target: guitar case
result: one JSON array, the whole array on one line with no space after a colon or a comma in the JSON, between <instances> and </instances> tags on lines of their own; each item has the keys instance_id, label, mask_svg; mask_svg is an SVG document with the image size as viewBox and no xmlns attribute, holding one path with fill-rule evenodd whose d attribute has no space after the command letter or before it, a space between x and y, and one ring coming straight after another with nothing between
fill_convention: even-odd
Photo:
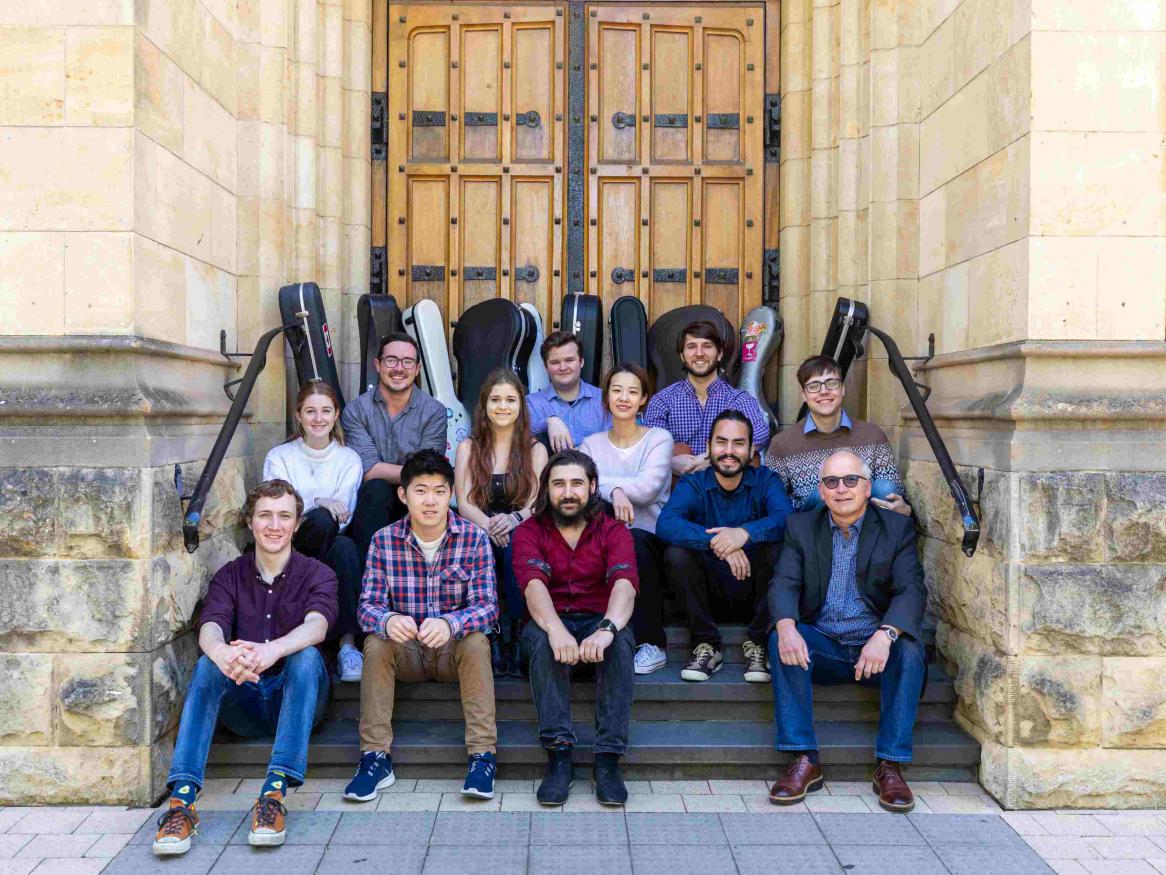
<instances>
[{"instance_id":1,"label":"guitar case","mask_svg":"<svg viewBox=\"0 0 1166 875\"><path fill-rule=\"evenodd\" d=\"M635 296L627 295L619 298L612 304L609 318L613 366L628 363L634 364L646 370L648 366L647 315L643 303Z\"/></svg>"},{"instance_id":2,"label":"guitar case","mask_svg":"<svg viewBox=\"0 0 1166 875\"><path fill-rule=\"evenodd\" d=\"M298 329L287 331L287 337L295 367L298 382L300 386L312 379L322 379L331 385L336 392L342 407L344 403L328 324L320 290L316 283L299 283L281 287L278 296L281 318L284 324L295 324Z\"/></svg>"},{"instance_id":3,"label":"guitar case","mask_svg":"<svg viewBox=\"0 0 1166 875\"><path fill-rule=\"evenodd\" d=\"M403 314L403 328L418 345L420 362L418 382L422 389L445 406L447 413L447 437L446 454L452 465L458 444L469 435L471 424L467 411L455 392L453 379L445 337L444 323L440 309L433 300L423 299Z\"/></svg>"},{"instance_id":4,"label":"guitar case","mask_svg":"<svg viewBox=\"0 0 1166 875\"><path fill-rule=\"evenodd\" d=\"M490 372L500 366L517 370L519 352L526 335L526 320L522 310L511 301L501 298L492 298L480 302L467 309L455 324L452 340L453 354L457 363L457 396L472 418L482 384Z\"/></svg>"},{"instance_id":5,"label":"guitar case","mask_svg":"<svg viewBox=\"0 0 1166 875\"><path fill-rule=\"evenodd\" d=\"M853 361L864 353L863 343L869 326L869 308L864 303L840 296L837 301L820 354L832 357L839 365L841 376L844 380ZM808 407L804 402L798 412L797 421L802 421L808 413Z\"/></svg>"},{"instance_id":6,"label":"guitar case","mask_svg":"<svg viewBox=\"0 0 1166 875\"><path fill-rule=\"evenodd\" d=\"M523 384L528 386L528 368L535 346L538 324L533 314L521 306L516 306L523 325L522 333L511 368L519 377Z\"/></svg>"},{"instance_id":7,"label":"guitar case","mask_svg":"<svg viewBox=\"0 0 1166 875\"><path fill-rule=\"evenodd\" d=\"M362 393L374 387L378 381L375 360L379 354L380 339L391 333L403 331L402 315L395 297L388 294L364 294L359 298L357 306L357 316L361 347L360 354L361 365L359 391Z\"/></svg>"},{"instance_id":8,"label":"guitar case","mask_svg":"<svg viewBox=\"0 0 1166 875\"><path fill-rule=\"evenodd\" d=\"M520 307L528 316L527 325L529 334L533 323L533 342L531 352L527 362L526 373L523 377L529 394L548 387L551 383L541 356L541 348L545 338L545 334L541 316L536 306L529 302L523 302Z\"/></svg>"},{"instance_id":9,"label":"guitar case","mask_svg":"<svg viewBox=\"0 0 1166 875\"><path fill-rule=\"evenodd\" d=\"M671 310L658 317L649 330L647 337L648 362L658 390L686 377L679 355L676 351L677 340L683 330L694 321L705 320L717 326L725 342L721 365L724 378L735 386L739 362L738 355L737 330L719 310L707 305L689 305Z\"/></svg>"},{"instance_id":10,"label":"guitar case","mask_svg":"<svg viewBox=\"0 0 1166 875\"><path fill-rule=\"evenodd\" d=\"M582 380L593 385L598 385L601 377L603 350L602 302L599 296L584 294L568 294L563 297L560 322L561 329L575 334L579 340L584 361L581 376Z\"/></svg>"},{"instance_id":11,"label":"guitar case","mask_svg":"<svg viewBox=\"0 0 1166 875\"><path fill-rule=\"evenodd\" d=\"M772 307L762 306L753 309L747 314L740 330L740 372L738 388L753 396L767 416L771 435L778 432L778 417L774 408L764 397L763 383L766 367L780 347L784 337L784 329L782 319Z\"/></svg>"}]
</instances>

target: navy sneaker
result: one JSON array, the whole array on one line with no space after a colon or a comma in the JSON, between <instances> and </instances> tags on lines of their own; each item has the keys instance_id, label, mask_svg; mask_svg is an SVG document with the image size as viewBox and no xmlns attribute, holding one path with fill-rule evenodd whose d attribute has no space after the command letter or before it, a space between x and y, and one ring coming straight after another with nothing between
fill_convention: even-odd
<instances>
[{"instance_id":1,"label":"navy sneaker","mask_svg":"<svg viewBox=\"0 0 1166 875\"><path fill-rule=\"evenodd\" d=\"M491 799L494 795L494 783L496 771L496 762L495 755L489 752L470 755L467 774L461 795L486 799Z\"/></svg>"},{"instance_id":2,"label":"navy sneaker","mask_svg":"<svg viewBox=\"0 0 1166 875\"><path fill-rule=\"evenodd\" d=\"M377 798L380 790L387 788L395 782L395 777L390 756L383 752L376 751L363 753L356 773L344 791L344 798L352 801L367 802Z\"/></svg>"}]
</instances>

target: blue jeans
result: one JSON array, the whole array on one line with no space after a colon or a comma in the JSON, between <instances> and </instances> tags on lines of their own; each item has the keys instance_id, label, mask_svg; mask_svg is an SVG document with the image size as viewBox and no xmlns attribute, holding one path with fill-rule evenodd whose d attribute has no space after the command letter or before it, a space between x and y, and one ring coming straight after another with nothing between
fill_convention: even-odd
<instances>
[{"instance_id":1,"label":"blue jeans","mask_svg":"<svg viewBox=\"0 0 1166 875\"><path fill-rule=\"evenodd\" d=\"M887 496L897 492L897 488L892 480L885 478L875 478L871 484L871 498L886 500ZM822 505L821 497L816 487L804 499L799 511L808 511Z\"/></svg>"},{"instance_id":2,"label":"blue jeans","mask_svg":"<svg viewBox=\"0 0 1166 875\"><path fill-rule=\"evenodd\" d=\"M292 787L302 784L307 764L308 741L312 728L323 716L328 697L329 681L323 659L315 646L309 646L287 658L281 671L261 678L257 683L234 684L206 654L199 658L187 693L168 779L171 788L177 782L190 782L201 788L204 784L206 761L218 719L233 733L246 737L276 735L267 771L283 773Z\"/></svg>"},{"instance_id":3,"label":"blue jeans","mask_svg":"<svg viewBox=\"0 0 1166 875\"><path fill-rule=\"evenodd\" d=\"M776 729L777 749L785 751L818 750L818 744L813 724L812 684L828 685L854 682L854 669L863 645L846 645L824 634L812 625L798 622L797 629L805 641L810 655L810 670L782 664L778 655L776 630L770 632L769 643ZM858 682L864 686L881 688L880 717L875 752L877 758L898 762L910 762L912 758L912 734L926 670L925 647L915 640L902 635L892 646L888 662L882 674Z\"/></svg>"}]
</instances>

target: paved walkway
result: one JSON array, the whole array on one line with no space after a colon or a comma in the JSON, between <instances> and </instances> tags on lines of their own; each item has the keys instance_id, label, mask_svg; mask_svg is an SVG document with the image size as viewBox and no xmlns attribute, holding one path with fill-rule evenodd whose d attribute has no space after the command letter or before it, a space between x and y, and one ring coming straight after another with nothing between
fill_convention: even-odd
<instances>
[{"instance_id":1,"label":"paved walkway","mask_svg":"<svg viewBox=\"0 0 1166 875\"><path fill-rule=\"evenodd\" d=\"M155 810L100 807L0 809L0 872L4 875L136 875L159 872L193 875L235 875L249 865L275 863L281 875L312 875L361 869L397 873L667 873L797 873L1008 875L1057 872L1066 875L1164 875L1166 871L1166 812L1002 812L976 785L917 782L918 812L906 817L881 812L866 783L833 782L802 806L782 808L768 804L763 781L629 781L631 797L625 811L597 807L585 781L579 780L564 810L544 810L533 800L534 781L499 781L495 800L469 803L456 793L460 780L400 780L375 803L355 805L339 798L345 780L312 779L289 797L289 840L282 849L256 850L246 845L247 812L260 781L215 778L200 802L202 825L193 850L182 858L159 860L150 851ZM467 853L465 836L474 837Z\"/></svg>"}]
</instances>

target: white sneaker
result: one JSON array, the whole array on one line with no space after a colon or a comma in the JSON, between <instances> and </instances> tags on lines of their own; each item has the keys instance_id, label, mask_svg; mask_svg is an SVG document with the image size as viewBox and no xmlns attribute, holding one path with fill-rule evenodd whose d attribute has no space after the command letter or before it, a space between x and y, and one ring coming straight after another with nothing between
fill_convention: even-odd
<instances>
[{"instance_id":1,"label":"white sneaker","mask_svg":"<svg viewBox=\"0 0 1166 875\"><path fill-rule=\"evenodd\" d=\"M360 682L363 668L363 657L360 651L350 645L345 645L339 649L338 660L341 682Z\"/></svg>"},{"instance_id":2,"label":"white sneaker","mask_svg":"<svg viewBox=\"0 0 1166 875\"><path fill-rule=\"evenodd\" d=\"M657 646L649 643L645 643L637 646L634 657L634 670L636 674L649 674L663 667L667 661L666 653Z\"/></svg>"}]
</instances>

